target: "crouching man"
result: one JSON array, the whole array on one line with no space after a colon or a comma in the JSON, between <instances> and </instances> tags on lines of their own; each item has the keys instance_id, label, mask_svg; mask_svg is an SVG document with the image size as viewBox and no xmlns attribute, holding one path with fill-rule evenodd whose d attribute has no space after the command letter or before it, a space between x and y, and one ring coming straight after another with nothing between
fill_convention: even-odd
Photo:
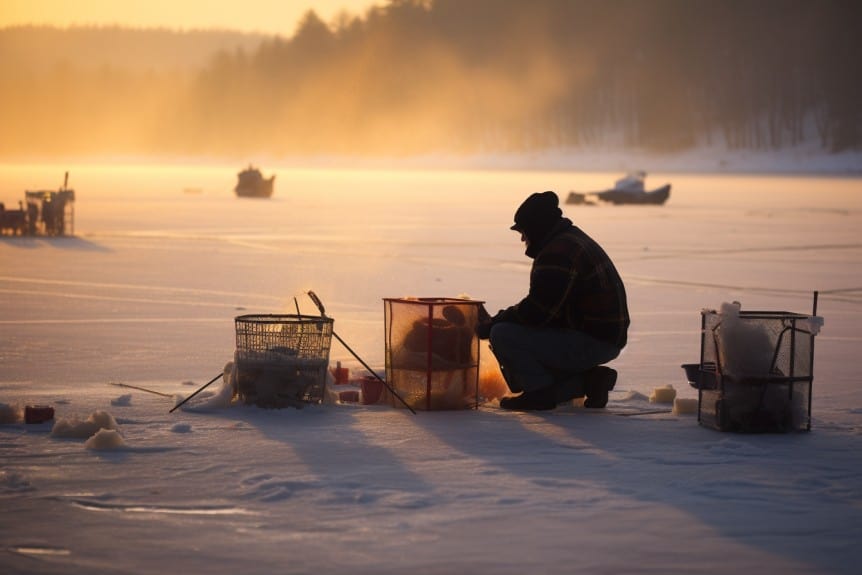
<instances>
[{"instance_id":1,"label":"crouching man","mask_svg":"<svg viewBox=\"0 0 862 575\"><path fill-rule=\"evenodd\" d=\"M617 357L625 345L630 322L624 285L610 258L596 242L561 214L558 196L552 191L530 195L516 211L511 229L519 232L526 247L526 255L533 260L530 275L529 293L518 303L500 311L494 316L484 313L477 328L478 337L488 340L510 390L521 395L503 398L499 403L502 408L514 410L552 410L558 403L584 396L587 408L603 408L616 381L617 371L603 365Z\"/></svg>"}]
</instances>

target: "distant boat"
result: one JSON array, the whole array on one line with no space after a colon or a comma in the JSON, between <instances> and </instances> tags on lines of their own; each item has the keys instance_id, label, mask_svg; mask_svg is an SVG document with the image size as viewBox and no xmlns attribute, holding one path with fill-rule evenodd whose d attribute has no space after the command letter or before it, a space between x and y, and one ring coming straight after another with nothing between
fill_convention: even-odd
<instances>
[{"instance_id":1,"label":"distant boat","mask_svg":"<svg viewBox=\"0 0 862 575\"><path fill-rule=\"evenodd\" d=\"M275 175L271 176L266 180L259 169L249 165L249 167L238 173L238 181L235 187L235 192L238 197L270 198L273 192Z\"/></svg>"},{"instance_id":2,"label":"distant boat","mask_svg":"<svg viewBox=\"0 0 862 575\"><path fill-rule=\"evenodd\" d=\"M18 201L18 209L5 209L4 205L0 202L0 236L8 229L12 235L49 236L61 236L74 235L74 211L75 191L68 188L69 173L66 171L63 187L56 191L52 190L25 190L25 201Z\"/></svg>"},{"instance_id":3,"label":"distant boat","mask_svg":"<svg viewBox=\"0 0 862 575\"><path fill-rule=\"evenodd\" d=\"M615 183L614 187L606 190L590 192L579 192L571 191L566 200L566 204L579 204L594 205L599 202L605 202L616 205L662 205L667 201L670 195L671 185L667 184L649 191L645 190L644 181L647 173L641 171L631 173L622 178Z\"/></svg>"}]
</instances>

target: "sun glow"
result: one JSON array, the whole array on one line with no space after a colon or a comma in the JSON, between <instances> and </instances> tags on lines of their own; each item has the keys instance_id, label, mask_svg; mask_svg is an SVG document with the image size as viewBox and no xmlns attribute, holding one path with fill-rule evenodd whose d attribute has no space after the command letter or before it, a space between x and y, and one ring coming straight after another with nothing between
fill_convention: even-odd
<instances>
[{"instance_id":1,"label":"sun glow","mask_svg":"<svg viewBox=\"0 0 862 575\"><path fill-rule=\"evenodd\" d=\"M152 0L148 2L117 2L113 0L5 0L0 15L0 28L19 25L48 25L61 27L78 26L112 26L179 29L226 29L291 36L298 22L307 11L313 10L325 21L331 21L343 12L358 15L364 13L371 6L384 4L378 0L318 0L312 1L250 0L240 3L215 3L202 0Z\"/></svg>"}]
</instances>

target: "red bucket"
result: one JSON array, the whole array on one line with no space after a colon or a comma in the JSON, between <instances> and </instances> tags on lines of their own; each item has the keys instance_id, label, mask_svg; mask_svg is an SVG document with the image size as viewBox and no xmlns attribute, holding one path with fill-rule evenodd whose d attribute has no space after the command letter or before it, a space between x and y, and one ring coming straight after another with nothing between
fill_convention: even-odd
<instances>
[{"instance_id":1,"label":"red bucket","mask_svg":"<svg viewBox=\"0 0 862 575\"><path fill-rule=\"evenodd\" d=\"M340 361L335 368L330 368L330 372L333 377L335 385L345 385L349 383L350 377L349 368L340 367Z\"/></svg>"},{"instance_id":2,"label":"red bucket","mask_svg":"<svg viewBox=\"0 0 862 575\"><path fill-rule=\"evenodd\" d=\"M361 379L360 385L361 389L362 404L369 405L379 403L383 388L383 383L375 377L370 376L366 376Z\"/></svg>"},{"instance_id":3,"label":"red bucket","mask_svg":"<svg viewBox=\"0 0 862 575\"><path fill-rule=\"evenodd\" d=\"M360 399L360 394L358 390L343 390L338 393L339 401L341 403L358 403Z\"/></svg>"}]
</instances>

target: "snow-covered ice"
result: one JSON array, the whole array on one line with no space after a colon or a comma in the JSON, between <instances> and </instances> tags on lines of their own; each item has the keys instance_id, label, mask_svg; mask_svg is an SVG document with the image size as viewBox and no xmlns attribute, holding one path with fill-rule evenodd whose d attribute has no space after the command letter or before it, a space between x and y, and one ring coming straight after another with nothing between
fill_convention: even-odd
<instances>
[{"instance_id":1,"label":"snow-covered ice","mask_svg":"<svg viewBox=\"0 0 862 575\"><path fill-rule=\"evenodd\" d=\"M564 206L564 213L606 246L627 284L633 320L628 347L613 364L621 374L606 413L572 407L543 413L511 413L500 410L418 412L352 404L273 410L231 404L219 375L233 356L235 315L316 311L304 293L312 288L322 299L339 335L373 368L383 368L383 297L471 295L493 311L518 299L526 287L529 264L517 235L508 230L516 206L532 191L602 189L620 174L559 171L334 170L263 167L278 174L272 200L240 200L231 195L236 173L232 166L71 166L70 187L76 188L75 238L0 238L0 573L86 573L495 573L856 573L862 556L862 399L853 357L862 343L862 180L847 176L741 175L649 171L648 185L674 184L666 206ZM744 308L811 312L813 290L819 290L818 314L826 319L816 341L811 432L783 434L735 435L698 426L696 414L671 412L671 404L650 403L650 392L671 384L679 400L697 398L679 365L698 361L700 310L739 300ZM66 166L0 166L0 201L13 206L26 189L54 187ZM55 421L28 425L21 421L25 405L53 406ZM359 373L363 368L334 340L330 359ZM216 382L172 414L170 409L215 377Z\"/></svg>"}]
</instances>

